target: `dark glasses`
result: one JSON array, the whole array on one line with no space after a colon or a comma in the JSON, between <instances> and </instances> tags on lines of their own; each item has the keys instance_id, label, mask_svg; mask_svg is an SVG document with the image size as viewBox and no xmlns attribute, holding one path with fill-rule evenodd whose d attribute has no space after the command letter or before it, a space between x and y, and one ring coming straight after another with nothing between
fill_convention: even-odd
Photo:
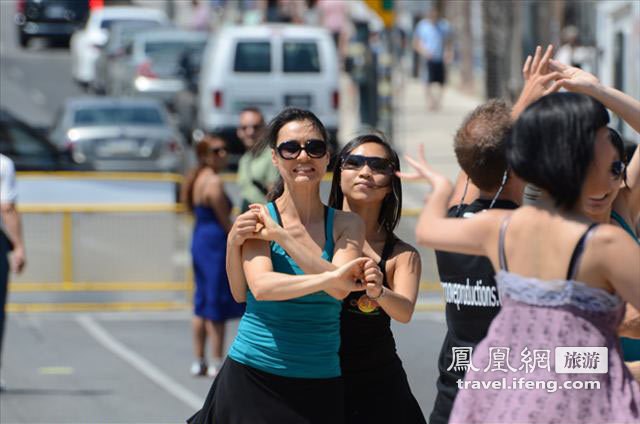
<instances>
[{"instance_id":1,"label":"dark glasses","mask_svg":"<svg viewBox=\"0 0 640 424\"><path fill-rule=\"evenodd\" d=\"M366 165L370 168L372 172L385 175L392 175L395 170L394 164L388 159L377 157L371 157L359 155L349 155L343 159L341 166L343 170L358 170L362 168Z\"/></svg>"},{"instance_id":2,"label":"dark glasses","mask_svg":"<svg viewBox=\"0 0 640 424\"><path fill-rule=\"evenodd\" d=\"M276 149L280 157L286 160L296 159L300 154L304 150L309 157L317 159L323 157L327 152L327 145L323 140L315 139L310 139L302 146L297 140L292 140L281 143Z\"/></svg>"},{"instance_id":3,"label":"dark glasses","mask_svg":"<svg viewBox=\"0 0 640 424\"><path fill-rule=\"evenodd\" d=\"M227 149L224 147L219 147L217 148L211 148L210 147L209 152L218 156L223 156L227 153Z\"/></svg>"},{"instance_id":4,"label":"dark glasses","mask_svg":"<svg viewBox=\"0 0 640 424\"><path fill-rule=\"evenodd\" d=\"M262 128L263 126L262 122L261 124L253 125L248 125L240 126L241 131L245 131L249 129L249 128L253 129L254 132Z\"/></svg>"},{"instance_id":5,"label":"dark glasses","mask_svg":"<svg viewBox=\"0 0 640 424\"><path fill-rule=\"evenodd\" d=\"M612 162L610 171L614 179L620 179L623 177L626 166L626 165L623 161L619 160L617 161Z\"/></svg>"}]
</instances>

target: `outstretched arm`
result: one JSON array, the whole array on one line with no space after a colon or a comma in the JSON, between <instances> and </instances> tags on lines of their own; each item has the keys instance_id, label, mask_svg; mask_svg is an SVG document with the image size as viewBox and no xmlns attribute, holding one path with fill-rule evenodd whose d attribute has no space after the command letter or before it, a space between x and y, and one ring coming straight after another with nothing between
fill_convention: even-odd
<instances>
[{"instance_id":1,"label":"outstretched arm","mask_svg":"<svg viewBox=\"0 0 640 424\"><path fill-rule=\"evenodd\" d=\"M429 246L435 249L474 255L489 256L489 252L495 238L500 220L505 214L511 212L498 209L484 212L468 219L461 220L454 218L446 218L447 207L452 191L452 186L446 177L438 173L427 164L424 158L423 146L421 144L419 157L417 160L407 156L404 158L417 170L415 174L397 173L403 179L418 179L425 178L432 186L432 191L426 200L416 228L416 236L418 243Z\"/></svg>"},{"instance_id":2,"label":"outstretched arm","mask_svg":"<svg viewBox=\"0 0 640 424\"><path fill-rule=\"evenodd\" d=\"M244 243L242 251L243 257L243 267L248 285L254 297L258 300L287 300L303 296L320 291L325 291L333 289L342 290L348 292L359 289L359 284L355 281L363 279L363 266L368 258L357 258L344 264L335 270L314 274L290 275L274 271L270 257L269 246L268 242L255 239L249 239Z\"/></svg>"}]
</instances>

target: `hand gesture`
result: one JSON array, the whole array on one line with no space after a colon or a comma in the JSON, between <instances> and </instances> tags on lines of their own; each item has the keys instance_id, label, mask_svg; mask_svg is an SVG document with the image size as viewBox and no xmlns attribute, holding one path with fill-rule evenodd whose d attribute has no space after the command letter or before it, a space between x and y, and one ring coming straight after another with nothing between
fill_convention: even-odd
<instances>
[{"instance_id":1,"label":"hand gesture","mask_svg":"<svg viewBox=\"0 0 640 424\"><path fill-rule=\"evenodd\" d=\"M379 267L372 259L368 259L364 265L364 281L366 285L366 293L368 297L373 298L378 298L381 296L383 288L383 275Z\"/></svg>"},{"instance_id":2,"label":"hand gesture","mask_svg":"<svg viewBox=\"0 0 640 424\"><path fill-rule=\"evenodd\" d=\"M335 287L343 290L354 291L363 290L364 272L364 264L371 259L364 257L360 257L349 262L337 268L336 270L332 271Z\"/></svg>"},{"instance_id":3,"label":"hand gesture","mask_svg":"<svg viewBox=\"0 0 640 424\"><path fill-rule=\"evenodd\" d=\"M522 71L525 83L517 102L514 106L514 110L520 112L525 109L528 105L536 101L541 97L553 93L560 88L551 82L557 80L562 77L560 72L549 72L549 65L553 51L553 46L549 45L546 50L543 57L541 46L537 46L534 56L529 55L524 64Z\"/></svg>"},{"instance_id":4,"label":"hand gesture","mask_svg":"<svg viewBox=\"0 0 640 424\"><path fill-rule=\"evenodd\" d=\"M229 243L234 246L240 246L249 238L254 238L260 222L258 213L254 210L250 210L243 213L238 216L232 226L228 236Z\"/></svg>"},{"instance_id":5,"label":"hand gesture","mask_svg":"<svg viewBox=\"0 0 640 424\"><path fill-rule=\"evenodd\" d=\"M275 241L278 236L283 229L281 226L276 223L271 216L266 206L261 204L250 204L250 210L255 212L258 217L258 224L256 228L256 233L254 238L256 238L267 241Z\"/></svg>"},{"instance_id":6,"label":"hand gesture","mask_svg":"<svg viewBox=\"0 0 640 424\"><path fill-rule=\"evenodd\" d=\"M424 145L420 143L419 150L419 155L417 160L405 155L405 159L417 172L410 174L402 172L397 172L396 175L402 179L413 180L426 179L433 186L440 184L451 184L446 177L436 171L430 166L427 163L424 156Z\"/></svg>"},{"instance_id":7,"label":"hand gesture","mask_svg":"<svg viewBox=\"0 0 640 424\"><path fill-rule=\"evenodd\" d=\"M552 87L553 88L557 89L561 87L571 92L586 94L590 94L594 87L600 83L599 79L592 74L579 68L572 67L552 59L549 63L550 69L556 73L560 74L560 79L557 80Z\"/></svg>"}]
</instances>

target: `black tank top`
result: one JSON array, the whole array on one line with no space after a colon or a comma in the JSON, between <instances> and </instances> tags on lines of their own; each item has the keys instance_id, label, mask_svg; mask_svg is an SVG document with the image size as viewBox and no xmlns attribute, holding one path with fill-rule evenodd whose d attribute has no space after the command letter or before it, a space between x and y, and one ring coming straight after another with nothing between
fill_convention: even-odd
<instances>
[{"instance_id":1,"label":"black tank top","mask_svg":"<svg viewBox=\"0 0 640 424\"><path fill-rule=\"evenodd\" d=\"M340 354L342 373L346 374L368 370L391 363L396 357L396 345L390 327L390 317L375 301L368 298L365 291L352 292L343 300L341 315L341 339ZM398 239L393 235L387 238L378 264L383 274L383 285L389 289L386 273L386 261L391 255Z\"/></svg>"}]
</instances>

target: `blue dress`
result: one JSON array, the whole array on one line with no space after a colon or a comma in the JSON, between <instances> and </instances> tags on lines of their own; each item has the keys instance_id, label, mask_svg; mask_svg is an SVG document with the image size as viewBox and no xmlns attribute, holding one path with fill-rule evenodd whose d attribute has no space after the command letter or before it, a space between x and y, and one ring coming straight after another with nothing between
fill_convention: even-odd
<instances>
[{"instance_id":1,"label":"blue dress","mask_svg":"<svg viewBox=\"0 0 640 424\"><path fill-rule=\"evenodd\" d=\"M194 296L194 312L196 316L213 321L221 321L242 316L245 308L244 304L237 304L231 294L225 264L227 235L218 221L213 210L209 206L195 205L193 210L196 220L192 240L191 250L196 286Z\"/></svg>"}]
</instances>

